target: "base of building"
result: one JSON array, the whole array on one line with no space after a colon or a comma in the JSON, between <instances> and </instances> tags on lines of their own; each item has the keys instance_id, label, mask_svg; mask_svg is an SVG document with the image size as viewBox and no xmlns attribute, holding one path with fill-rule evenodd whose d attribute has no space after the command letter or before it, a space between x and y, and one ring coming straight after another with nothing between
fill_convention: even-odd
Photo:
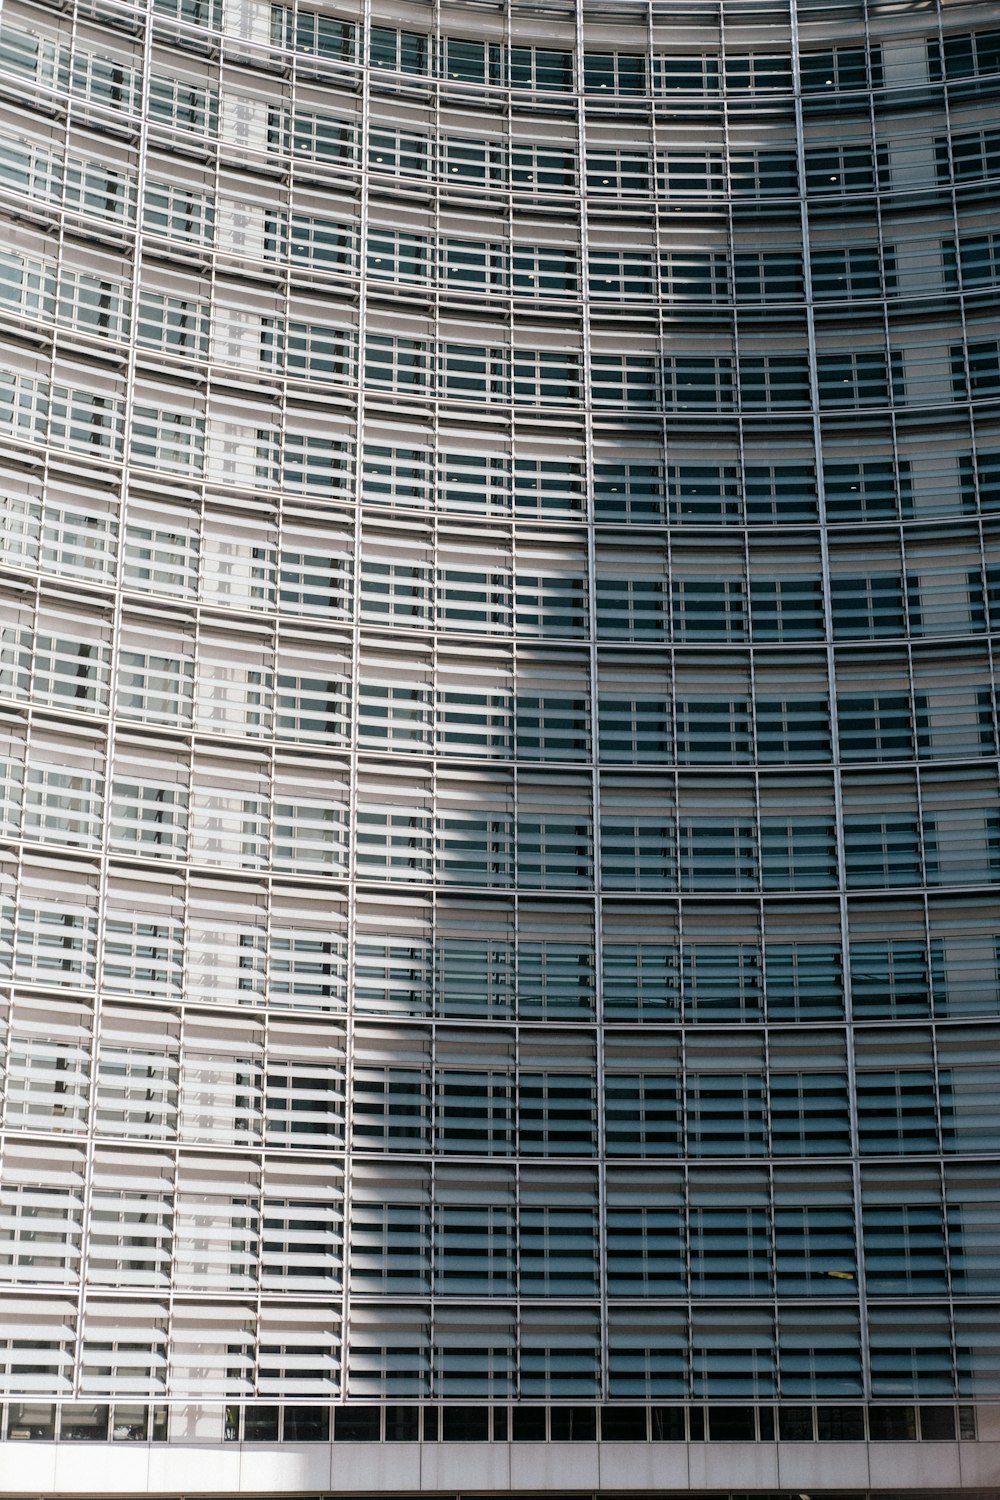
<instances>
[{"instance_id":1,"label":"base of building","mask_svg":"<svg viewBox=\"0 0 1000 1500\"><path fill-rule=\"evenodd\" d=\"M243 1497L397 1496L541 1493L575 1497L617 1492L722 1500L758 1496L767 1500L903 1500L960 1495L969 1500L995 1500L1000 1492L1000 1440L912 1445L878 1442L821 1444L792 1442L647 1445L609 1442L588 1444L434 1443L304 1445L208 1444L134 1445L0 1442L0 1493L9 1500L19 1497L198 1497L239 1494Z\"/></svg>"}]
</instances>

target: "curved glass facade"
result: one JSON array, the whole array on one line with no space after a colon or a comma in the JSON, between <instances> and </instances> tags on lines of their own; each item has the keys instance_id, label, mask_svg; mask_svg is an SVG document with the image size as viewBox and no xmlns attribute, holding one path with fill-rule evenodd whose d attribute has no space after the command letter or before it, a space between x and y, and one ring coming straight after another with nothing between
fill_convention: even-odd
<instances>
[{"instance_id":1,"label":"curved glass facade","mask_svg":"<svg viewBox=\"0 0 1000 1500\"><path fill-rule=\"evenodd\" d=\"M998 1401L1000 810L994 641L1000 623L999 6L989 3L711 3L282 5L256 0L6 0L0 18L0 447L3 453L2 867L0 1385L4 1439L297 1441L402 1437L524 1439L738 1438L971 1438L976 1404Z\"/></svg>"}]
</instances>

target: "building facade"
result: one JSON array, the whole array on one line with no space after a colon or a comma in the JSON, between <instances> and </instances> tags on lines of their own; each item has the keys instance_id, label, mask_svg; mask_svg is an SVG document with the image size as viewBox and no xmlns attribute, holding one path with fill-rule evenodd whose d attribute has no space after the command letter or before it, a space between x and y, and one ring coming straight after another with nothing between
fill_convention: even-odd
<instances>
[{"instance_id":1,"label":"building facade","mask_svg":"<svg viewBox=\"0 0 1000 1500\"><path fill-rule=\"evenodd\" d=\"M301 0L6 0L0 13L0 450L3 459L0 897L0 1484L9 1493L547 1491L810 1495L997 1493L1000 1482L1000 904L1000 796L994 643L1000 623L1000 110L1000 6L985 0L511 0Z\"/></svg>"}]
</instances>

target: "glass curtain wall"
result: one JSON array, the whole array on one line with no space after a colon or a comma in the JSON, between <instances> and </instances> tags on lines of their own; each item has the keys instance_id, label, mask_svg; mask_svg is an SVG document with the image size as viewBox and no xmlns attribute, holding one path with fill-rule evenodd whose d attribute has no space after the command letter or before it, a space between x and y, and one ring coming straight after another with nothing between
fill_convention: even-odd
<instances>
[{"instance_id":1,"label":"glass curtain wall","mask_svg":"<svg viewBox=\"0 0 1000 1500\"><path fill-rule=\"evenodd\" d=\"M282 5L253 0L7 0L0 15L2 594L0 1400L5 1438L323 1440L417 1434L516 1438L595 1435L676 1437L732 1436L970 1436L975 1402L998 1398L1000 811L994 642L1000 622L999 7L992 3L715 3Z\"/></svg>"}]
</instances>

